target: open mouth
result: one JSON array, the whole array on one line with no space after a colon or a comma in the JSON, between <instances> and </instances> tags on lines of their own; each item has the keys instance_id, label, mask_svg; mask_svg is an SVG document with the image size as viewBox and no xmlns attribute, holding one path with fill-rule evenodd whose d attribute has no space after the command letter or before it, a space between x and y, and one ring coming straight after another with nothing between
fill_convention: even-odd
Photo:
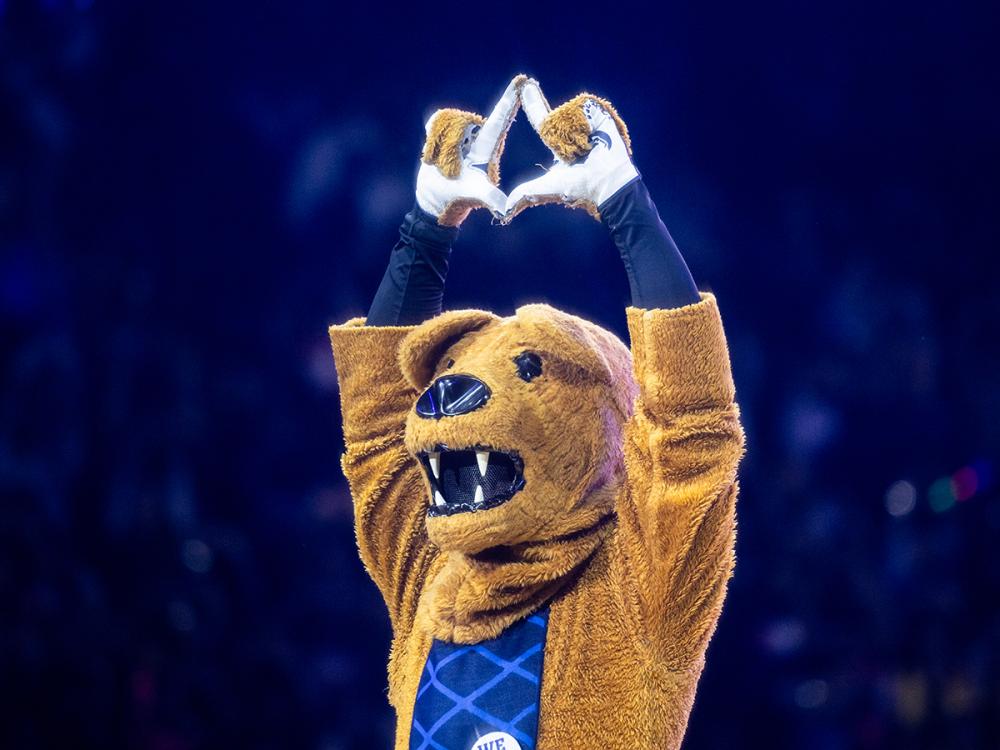
<instances>
[{"instance_id":1,"label":"open mouth","mask_svg":"<svg viewBox=\"0 0 1000 750\"><path fill-rule=\"evenodd\" d=\"M523 463L516 453L483 447L463 449L452 449L440 444L436 449L419 453L418 458L428 477L431 487L431 497L428 515L441 516L493 508L507 501L524 486Z\"/></svg>"}]
</instances>

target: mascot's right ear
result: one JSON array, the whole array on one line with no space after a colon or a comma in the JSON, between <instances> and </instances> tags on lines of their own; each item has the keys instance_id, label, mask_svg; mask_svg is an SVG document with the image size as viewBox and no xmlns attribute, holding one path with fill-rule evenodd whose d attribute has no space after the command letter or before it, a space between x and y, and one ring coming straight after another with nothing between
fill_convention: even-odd
<instances>
[{"instance_id":1,"label":"mascot's right ear","mask_svg":"<svg viewBox=\"0 0 1000 750\"><path fill-rule=\"evenodd\" d=\"M461 310L443 313L418 326L403 339L398 354L399 365L406 379L418 392L424 390L429 384L438 363L446 350L460 338L468 333L475 331L502 319L491 312L478 310Z\"/></svg>"}]
</instances>

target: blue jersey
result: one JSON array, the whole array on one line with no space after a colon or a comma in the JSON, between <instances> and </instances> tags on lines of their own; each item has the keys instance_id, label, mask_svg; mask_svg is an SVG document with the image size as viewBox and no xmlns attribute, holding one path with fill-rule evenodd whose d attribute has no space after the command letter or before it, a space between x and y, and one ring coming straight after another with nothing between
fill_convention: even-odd
<instances>
[{"instance_id":1,"label":"blue jersey","mask_svg":"<svg viewBox=\"0 0 1000 750\"><path fill-rule=\"evenodd\" d=\"M472 645L455 644L434 640L424 667L415 702L410 740L410 750L533 750L536 744L542 665L549 610L545 609L512 625L497 638Z\"/></svg>"}]
</instances>

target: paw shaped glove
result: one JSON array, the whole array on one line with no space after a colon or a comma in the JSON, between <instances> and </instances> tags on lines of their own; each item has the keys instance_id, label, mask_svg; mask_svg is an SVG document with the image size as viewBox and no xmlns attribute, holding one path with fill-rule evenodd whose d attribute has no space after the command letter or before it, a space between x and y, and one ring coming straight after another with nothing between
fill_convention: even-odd
<instances>
[{"instance_id":1,"label":"paw shaped glove","mask_svg":"<svg viewBox=\"0 0 1000 750\"><path fill-rule=\"evenodd\" d=\"M512 80L487 119L475 113L449 108L437 110L425 124L426 136L416 187L416 200L421 209L438 218L439 225L458 226L474 208L488 208L495 217L503 217L508 196L496 186L499 182L499 163L506 137L520 103L520 89L527 77L520 75Z\"/></svg>"},{"instance_id":2,"label":"paw shaped glove","mask_svg":"<svg viewBox=\"0 0 1000 750\"><path fill-rule=\"evenodd\" d=\"M536 80L528 79L521 88L521 103L532 126L553 154L554 163L546 173L516 187L507 198L504 221L508 222L527 207L548 203L560 203L570 207L583 208L599 220L599 207L620 189L640 175L631 160L631 144L626 126L610 102L588 93L582 93L552 111Z\"/></svg>"}]
</instances>

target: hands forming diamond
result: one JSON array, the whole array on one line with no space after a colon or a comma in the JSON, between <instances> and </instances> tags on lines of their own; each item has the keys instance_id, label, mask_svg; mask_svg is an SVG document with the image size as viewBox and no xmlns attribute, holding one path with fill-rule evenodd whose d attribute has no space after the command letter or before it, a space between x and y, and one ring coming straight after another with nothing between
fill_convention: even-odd
<instances>
[{"instance_id":1,"label":"hands forming diamond","mask_svg":"<svg viewBox=\"0 0 1000 750\"><path fill-rule=\"evenodd\" d=\"M519 74L509 84L488 118L455 109L437 110L426 123L427 137L417 181L417 201L422 209L437 217L440 224L458 226L474 208L486 207L504 225L529 206L554 203L583 208L599 219L598 207L622 187L640 176L631 160L631 146L627 129L610 102L585 92L552 110L535 80ZM543 174L516 186L507 197L499 187L499 162L507 135L519 107L523 107L530 123L553 156L553 163Z\"/></svg>"}]
</instances>

